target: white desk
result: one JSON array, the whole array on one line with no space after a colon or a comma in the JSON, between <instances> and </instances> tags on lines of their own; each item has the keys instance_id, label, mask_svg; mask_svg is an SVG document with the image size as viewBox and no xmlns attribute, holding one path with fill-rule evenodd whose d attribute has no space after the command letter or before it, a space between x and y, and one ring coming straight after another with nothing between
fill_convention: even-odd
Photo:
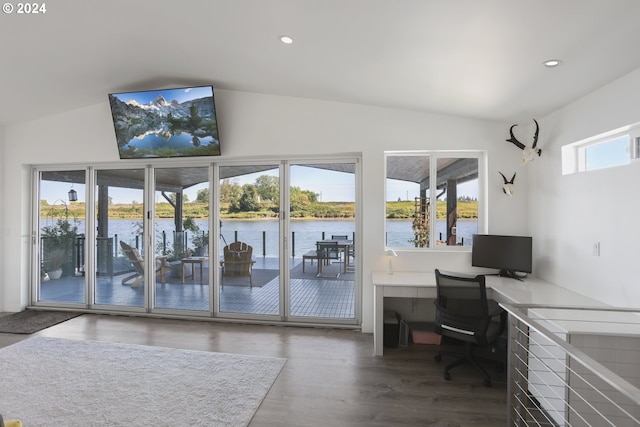
<instances>
[{"instance_id":1,"label":"white desk","mask_svg":"<svg viewBox=\"0 0 640 427\"><path fill-rule=\"evenodd\" d=\"M533 277L520 281L513 279L496 276L487 276L486 281L489 297L499 302L517 304L551 304L581 306L604 306L601 302L597 301L550 283ZM388 274L384 272L372 272L372 282L374 286L374 350L376 355L383 355L383 333L384 297L416 298L436 298L435 272L397 272L393 274Z\"/></svg>"}]
</instances>

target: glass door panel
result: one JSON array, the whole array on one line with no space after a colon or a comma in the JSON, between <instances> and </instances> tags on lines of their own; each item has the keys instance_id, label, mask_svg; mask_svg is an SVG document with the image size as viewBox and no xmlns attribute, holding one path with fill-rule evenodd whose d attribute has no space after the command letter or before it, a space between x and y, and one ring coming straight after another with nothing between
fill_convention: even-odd
<instances>
[{"instance_id":1,"label":"glass door panel","mask_svg":"<svg viewBox=\"0 0 640 427\"><path fill-rule=\"evenodd\" d=\"M290 224L292 260L290 271L289 291L290 295L290 317L333 319L355 319L355 264L357 248L355 244L355 163L332 163L330 164L295 164L290 166ZM318 246L323 243L331 243L327 250L319 250Z\"/></svg>"},{"instance_id":2,"label":"glass door panel","mask_svg":"<svg viewBox=\"0 0 640 427\"><path fill-rule=\"evenodd\" d=\"M219 241L220 265L221 269L219 312L277 316L281 316L280 267L280 179L278 165L245 165L241 166L220 166L220 203L219 208L221 232Z\"/></svg>"},{"instance_id":3,"label":"glass door panel","mask_svg":"<svg viewBox=\"0 0 640 427\"><path fill-rule=\"evenodd\" d=\"M84 304L86 299L85 270L85 229L86 225L85 208L85 170L72 170L70 171L60 171L42 172L40 178L40 202L39 221L40 243L40 270L37 297L38 301L57 303L73 303Z\"/></svg>"},{"instance_id":4,"label":"glass door panel","mask_svg":"<svg viewBox=\"0 0 640 427\"><path fill-rule=\"evenodd\" d=\"M208 167L197 168L155 168L155 216L156 268L158 272L155 283L155 308L185 310L209 311L209 270L210 266L208 249L209 239L209 191Z\"/></svg>"},{"instance_id":5,"label":"glass door panel","mask_svg":"<svg viewBox=\"0 0 640 427\"><path fill-rule=\"evenodd\" d=\"M144 259L146 255L144 241L144 199L145 169L140 169L97 170L95 193L96 200L95 219L97 228L96 239L95 303L101 305L143 307L145 299L145 280Z\"/></svg>"}]
</instances>

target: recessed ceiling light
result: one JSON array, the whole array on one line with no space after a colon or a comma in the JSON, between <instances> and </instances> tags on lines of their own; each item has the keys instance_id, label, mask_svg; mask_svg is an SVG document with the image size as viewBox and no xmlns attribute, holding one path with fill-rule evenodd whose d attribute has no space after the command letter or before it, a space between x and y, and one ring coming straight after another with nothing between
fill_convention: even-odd
<instances>
[{"instance_id":1,"label":"recessed ceiling light","mask_svg":"<svg viewBox=\"0 0 640 427\"><path fill-rule=\"evenodd\" d=\"M558 66L561 65L562 61L561 60L553 59L552 60L548 60L543 62L544 66L548 67L549 68L553 68Z\"/></svg>"},{"instance_id":2,"label":"recessed ceiling light","mask_svg":"<svg viewBox=\"0 0 640 427\"><path fill-rule=\"evenodd\" d=\"M280 41L285 44L291 44L293 43L293 39L289 36L285 35L281 35L283 36L280 36Z\"/></svg>"}]
</instances>

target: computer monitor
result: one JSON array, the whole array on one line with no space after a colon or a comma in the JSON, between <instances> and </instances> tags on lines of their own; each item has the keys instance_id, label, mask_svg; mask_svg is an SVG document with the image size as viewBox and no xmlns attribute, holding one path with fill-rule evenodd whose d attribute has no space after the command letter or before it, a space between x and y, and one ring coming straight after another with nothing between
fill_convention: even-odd
<instances>
[{"instance_id":1,"label":"computer monitor","mask_svg":"<svg viewBox=\"0 0 640 427\"><path fill-rule=\"evenodd\" d=\"M519 278L525 273L532 273L532 237L528 236L512 236L481 234L473 234L472 255L472 266L498 269L501 276Z\"/></svg>"}]
</instances>

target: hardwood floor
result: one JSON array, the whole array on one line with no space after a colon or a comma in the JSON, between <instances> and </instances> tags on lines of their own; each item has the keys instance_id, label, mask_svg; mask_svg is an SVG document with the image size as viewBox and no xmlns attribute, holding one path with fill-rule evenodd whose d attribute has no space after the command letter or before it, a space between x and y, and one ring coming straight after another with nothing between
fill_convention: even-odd
<instances>
[{"instance_id":1,"label":"hardwood floor","mask_svg":"<svg viewBox=\"0 0 640 427\"><path fill-rule=\"evenodd\" d=\"M438 346L412 345L405 348L385 349L384 357L373 356L372 335L351 330L229 324L201 321L193 321L86 314L34 334L52 337L94 340L285 358L287 363L251 422L250 427L359 426L426 426L443 427L482 426L493 427L506 425L506 374L492 373L494 386L488 389L482 385L482 377L470 367L464 366L452 370L452 381L444 381L441 365L433 361ZM17 342L30 336L0 333L0 347ZM443 363L452 359L445 356Z\"/></svg>"}]
</instances>

